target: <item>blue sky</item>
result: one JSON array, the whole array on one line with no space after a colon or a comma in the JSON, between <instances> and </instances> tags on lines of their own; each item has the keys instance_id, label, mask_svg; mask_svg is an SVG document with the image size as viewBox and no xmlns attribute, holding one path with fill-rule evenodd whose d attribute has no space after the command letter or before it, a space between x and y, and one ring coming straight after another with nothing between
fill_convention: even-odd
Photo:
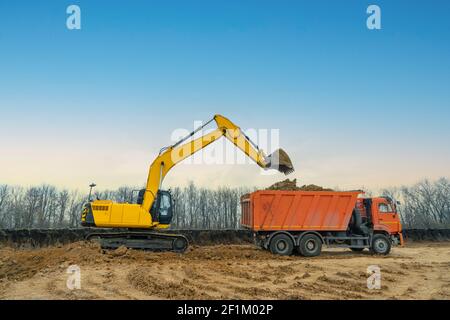
<instances>
[{"instance_id":1,"label":"blue sky","mask_svg":"<svg viewBox=\"0 0 450 320\"><path fill-rule=\"evenodd\" d=\"M192 128L194 120L205 120L217 113L224 114L243 128L280 128L281 146L291 154L297 169L294 176L303 182L345 187L379 187L412 183L420 179L450 176L449 126L450 112L450 3L446 1L111 1L19 1L0 2L0 126L1 160L0 183L27 184L50 183L71 188L83 188L92 180L106 187L143 183L149 164L160 147L169 144L172 131L177 128ZM187 168L180 167L169 176L167 184L182 184L191 179L201 184L262 185L283 178L279 176L262 177L256 168ZM371 4L379 4L382 14L382 30L366 29L366 7ZM81 7L81 30L67 30L66 25L66 7L75 3Z\"/></svg>"}]
</instances>

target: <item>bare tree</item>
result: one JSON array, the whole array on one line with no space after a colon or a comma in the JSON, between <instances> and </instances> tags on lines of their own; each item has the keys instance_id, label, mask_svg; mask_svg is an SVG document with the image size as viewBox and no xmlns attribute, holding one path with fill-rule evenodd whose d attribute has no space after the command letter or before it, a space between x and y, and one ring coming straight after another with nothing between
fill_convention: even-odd
<instances>
[{"instance_id":1,"label":"bare tree","mask_svg":"<svg viewBox=\"0 0 450 320\"><path fill-rule=\"evenodd\" d=\"M58 200L58 209L57 226L61 228L64 224L64 220L66 215L66 211L68 206L69 200L69 193L67 190L63 190L58 193L57 202Z\"/></svg>"},{"instance_id":2,"label":"bare tree","mask_svg":"<svg viewBox=\"0 0 450 320\"><path fill-rule=\"evenodd\" d=\"M439 180L432 182L424 180L410 187L405 186L400 189L400 195L402 203L401 210L404 225L408 228L444 228L450 226L450 181L446 178L440 178Z\"/></svg>"},{"instance_id":3,"label":"bare tree","mask_svg":"<svg viewBox=\"0 0 450 320\"><path fill-rule=\"evenodd\" d=\"M9 197L9 189L7 185L0 185L0 227L4 228L8 226L7 221L7 208Z\"/></svg>"}]
</instances>

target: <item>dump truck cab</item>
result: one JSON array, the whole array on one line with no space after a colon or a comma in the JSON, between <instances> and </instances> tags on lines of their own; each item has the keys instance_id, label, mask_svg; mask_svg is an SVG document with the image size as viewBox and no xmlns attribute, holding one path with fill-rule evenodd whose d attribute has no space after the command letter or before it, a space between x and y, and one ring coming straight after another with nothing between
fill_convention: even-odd
<instances>
[{"instance_id":1,"label":"dump truck cab","mask_svg":"<svg viewBox=\"0 0 450 320\"><path fill-rule=\"evenodd\" d=\"M357 199L363 202L362 216L366 216L366 219L370 219L374 234L375 233L383 233L389 236L393 243L402 245L403 243L401 223L398 211L397 210L397 202L389 197L378 197L374 198L369 198ZM358 209L361 208L358 204Z\"/></svg>"}]
</instances>

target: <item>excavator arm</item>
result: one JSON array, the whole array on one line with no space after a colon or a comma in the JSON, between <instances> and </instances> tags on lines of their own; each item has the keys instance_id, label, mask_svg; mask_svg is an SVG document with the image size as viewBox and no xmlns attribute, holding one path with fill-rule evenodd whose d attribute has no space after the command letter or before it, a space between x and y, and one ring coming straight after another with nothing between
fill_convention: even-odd
<instances>
[{"instance_id":1,"label":"excavator arm","mask_svg":"<svg viewBox=\"0 0 450 320\"><path fill-rule=\"evenodd\" d=\"M189 135L173 145L163 149L150 166L142 206L144 210L149 211L156 197L165 176L173 166L214 142L223 136L231 142L262 168L267 169L273 168L287 174L293 171L292 163L286 153L280 148L270 156L266 156L263 151L244 134L241 129L228 119L220 115L215 115L214 118L195 130ZM185 142L189 139L196 133L213 121L215 121L217 128L213 131L195 139Z\"/></svg>"}]
</instances>

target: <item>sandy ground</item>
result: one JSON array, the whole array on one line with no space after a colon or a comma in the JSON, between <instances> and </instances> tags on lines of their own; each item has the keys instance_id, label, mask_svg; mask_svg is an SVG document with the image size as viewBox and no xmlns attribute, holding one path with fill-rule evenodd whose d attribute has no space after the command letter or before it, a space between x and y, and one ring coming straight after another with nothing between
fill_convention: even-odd
<instances>
[{"instance_id":1,"label":"sandy ground","mask_svg":"<svg viewBox=\"0 0 450 320\"><path fill-rule=\"evenodd\" d=\"M450 243L411 243L404 247L394 248L389 256L372 256L368 252L354 253L347 249L325 249L320 257L306 258L300 256L280 257L250 245L228 245L193 247L185 254L147 252L122 248L112 251L103 251L94 243L77 242L66 246L36 249L15 249L8 247L0 247L0 299L7 299L450 299ZM81 272L81 289L69 290L66 284L68 278L67 267L73 264L79 265ZM367 289L368 265L378 265L381 269L381 290Z\"/></svg>"}]
</instances>

